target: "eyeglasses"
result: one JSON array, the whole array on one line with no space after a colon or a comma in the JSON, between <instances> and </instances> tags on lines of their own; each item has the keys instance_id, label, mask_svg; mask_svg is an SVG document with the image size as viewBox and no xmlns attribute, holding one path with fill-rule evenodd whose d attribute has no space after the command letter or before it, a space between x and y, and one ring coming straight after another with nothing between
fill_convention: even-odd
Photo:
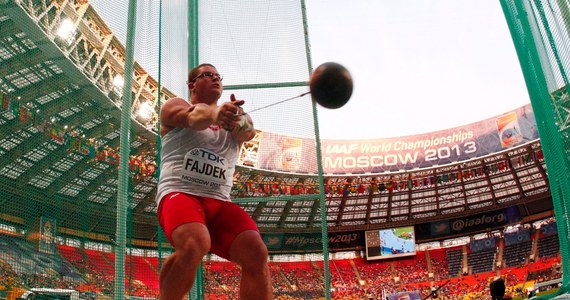
<instances>
[{"instance_id":1,"label":"eyeglasses","mask_svg":"<svg viewBox=\"0 0 570 300\"><path fill-rule=\"evenodd\" d=\"M223 78L220 74L209 72L204 72L192 79L190 82L193 82L200 78L207 77L212 78L216 78L220 81L224 80L223 79Z\"/></svg>"}]
</instances>

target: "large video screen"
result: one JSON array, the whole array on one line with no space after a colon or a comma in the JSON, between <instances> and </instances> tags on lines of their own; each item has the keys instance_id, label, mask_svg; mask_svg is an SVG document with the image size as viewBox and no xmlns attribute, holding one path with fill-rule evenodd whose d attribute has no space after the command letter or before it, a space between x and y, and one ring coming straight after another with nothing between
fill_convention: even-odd
<instances>
[{"instance_id":1,"label":"large video screen","mask_svg":"<svg viewBox=\"0 0 570 300\"><path fill-rule=\"evenodd\" d=\"M368 260L375 260L406 256L411 256L416 254L416 247L414 227L412 225L407 227L402 227L396 228L366 231L365 235L366 249L366 255Z\"/></svg>"}]
</instances>

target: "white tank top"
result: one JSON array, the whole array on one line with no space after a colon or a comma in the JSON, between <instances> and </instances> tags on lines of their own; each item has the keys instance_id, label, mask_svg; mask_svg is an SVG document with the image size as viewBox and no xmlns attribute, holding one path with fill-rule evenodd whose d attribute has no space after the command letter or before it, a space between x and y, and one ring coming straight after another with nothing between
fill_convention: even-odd
<instances>
[{"instance_id":1,"label":"white tank top","mask_svg":"<svg viewBox=\"0 0 570 300\"><path fill-rule=\"evenodd\" d=\"M167 133L162 139L160 171L160 178L158 183L156 200L158 205L164 196L173 192L181 192L199 196L209 197L230 202L230 193L233 182L233 176L238 156L239 143L234 140L229 132L218 127L210 126L210 128L198 131L187 128L176 128Z\"/></svg>"}]
</instances>

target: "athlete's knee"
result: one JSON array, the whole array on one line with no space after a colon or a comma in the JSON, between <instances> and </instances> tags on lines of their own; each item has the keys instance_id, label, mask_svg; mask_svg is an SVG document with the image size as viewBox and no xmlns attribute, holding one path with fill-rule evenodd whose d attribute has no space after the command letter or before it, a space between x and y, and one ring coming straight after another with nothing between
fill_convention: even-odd
<instances>
[{"instance_id":1,"label":"athlete's knee","mask_svg":"<svg viewBox=\"0 0 570 300\"><path fill-rule=\"evenodd\" d=\"M210 242L208 239L196 238L191 237L186 240L182 242L180 246L175 248L176 251L180 253L184 256L197 256L201 258L209 252L210 246Z\"/></svg>"},{"instance_id":2,"label":"athlete's knee","mask_svg":"<svg viewBox=\"0 0 570 300\"><path fill-rule=\"evenodd\" d=\"M258 270L263 269L267 267L268 257L268 252L267 248L259 236L244 240L242 245L245 244L244 247L234 247L232 257L235 257L235 260L242 268Z\"/></svg>"},{"instance_id":3,"label":"athlete's knee","mask_svg":"<svg viewBox=\"0 0 570 300\"><path fill-rule=\"evenodd\" d=\"M266 264L268 259L268 251L266 246L260 238L256 242L252 243L250 247L252 248L248 250L252 253L251 255L254 260L258 261L263 264Z\"/></svg>"},{"instance_id":4,"label":"athlete's knee","mask_svg":"<svg viewBox=\"0 0 570 300\"><path fill-rule=\"evenodd\" d=\"M180 259L193 261L200 260L209 252L211 244L209 233L205 227L201 223L197 226L191 226L183 225L176 229L173 234L174 246L176 252L180 257Z\"/></svg>"}]
</instances>

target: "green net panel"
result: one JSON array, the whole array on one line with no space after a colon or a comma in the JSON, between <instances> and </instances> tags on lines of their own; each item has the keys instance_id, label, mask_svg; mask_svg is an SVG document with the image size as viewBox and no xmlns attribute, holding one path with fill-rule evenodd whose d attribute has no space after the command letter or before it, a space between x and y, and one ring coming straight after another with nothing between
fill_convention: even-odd
<instances>
[{"instance_id":1,"label":"green net panel","mask_svg":"<svg viewBox=\"0 0 570 300\"><path fill-rule=\"evenodd\" d=\"M32 288L64 289L95 296L123 298L122 294L137 296L157 296L160 257L169 254L169 245L162 245L153 207L157 179L156 150L157 141L155 104L175 95L158 83L157 64L146 69L134 61L132 52L133 34L119 38L88 1L1 1L0 17L2 37L1 64L1 105L2 173L1 185L2 283L7 298L14 299ZM158 26L150 33L151 20L158 20L158 10L139 9L139 16L145 24L137 35L147 37L158 37ZM115 13L125 15L123 26L127 28L126 16L134 20L135 10L117 9ZM158 46L147 50L158 58ZM133 22L129 22L128 31L134 33Z\"/></svg>"},{"instance_id":2,"label":"green net panel","mask_svg":"<svg viewBox=\"0 0 570 300\"><path fill-rule=\"evenodd\" d=\"M267 245L274 241L272 253L316 252L314 261L320 261L321 267L311 270L319 280L308 289L307 282L296 282L299 276L273 269L274 282L282 282L278 276L286 276L290 285L276 289L278 294L330 298L330 282L327 250L320 242L306 249L290 249L285 243L278 243L285 232L295 231L318 236L318 240L326 240L325 214L320 176L315 144L318 128L314 120L315 108L309 97L300 97L272 106L276 102L292 98L308 91L307 81L309 77L311 66L310 62L305 11L301 1L262 2L252 1L190 1L190 19L196 21L190 29L189 56L189 68L203 62L212 62L223 75L225 91L221 99L227 101L232 93L239 99L246 99L244 110L250 113L259 132L253 140L243 145L240 160L244 167L236 169L233 197L256 221ZM240 271L235 268L230 273L226 268L221 272L208 268L204 274L205 290L208 294L237 295L237 279ZM303 193L290 192L302 185L305 189ZM298 173L312 174L312 176L294 176ZM278 172L264 172L260 170L273 170ZM263 160L258 157L272 158ZM211 289L218 286L221 290ZM294 272L303 272L295 268Z\"/></svg>"},{"instance_id":3,"label":"green net panel","mask_svg":"<svg viewBox=\"0 0 570 300\"><path fill-rule=\"evenodd\" d=\"M272 253L314 253L319 282L309 290L316 297L330 298L327 250L321 241L326 238L323 183L318 164L306 165L296 159L302 154L309 161L316 162L318 145L316 110L309 96L297 98L275 107L259 109L267 105L305 93L311 68L304 6L302 1L261 2L195 1L142 2L68 1L0 1L0 16L2 39L1 66L1 137L2 177L0 183L3 291L9 291L8 299L18 297L31 288L65 288L96 297L121 299L123 295L154 298L158 296L158 276L163 261L172 251L157 223L155 197L158 176L160 139L156 133L159 123L157 116L161 103L174 96L189 97L185 83L188 70L201 62L213 63L224 76L225 91L222 99L229 100L231 92L248 103L243 108L250 112L260 133L242 148L233 197L258 223L268 243L274 243L288 230L310 234L314 239L311 245L289 250L285 244L273 245ZM221 280L207 258L190 295L195 300L211 295L236 294L236 285L229 282L236 277L226 272ZM292 287L281 291L292 295L303 283L296 283L292 274L289 280ZM272 153L272 161L256 161L257 151ZM258 146L262 139L268 140L262 150ZM279 183L280 192L270 192Z\"/></svg>"},{"instance_id":4,"label":"green net panel","mask_svg":"<svg viewBox=\"0 0 570 300\"><path fill-rule=\"evenodd\" d=\"M570 9L568 1L510 1L502 0L501 2L514 42L535 113L549 174L552 193L552 198L558 227L562 260L562 266L564 271L562 291L568 291L570 281L568 275L569 261L570 257L569 248L569 215L570 211L568 205L570 198L570 164L568 152L570 148L569 139L570 112L568 71L570 67L569 49L570 25Z\"/></svg>"}]
</instances>

